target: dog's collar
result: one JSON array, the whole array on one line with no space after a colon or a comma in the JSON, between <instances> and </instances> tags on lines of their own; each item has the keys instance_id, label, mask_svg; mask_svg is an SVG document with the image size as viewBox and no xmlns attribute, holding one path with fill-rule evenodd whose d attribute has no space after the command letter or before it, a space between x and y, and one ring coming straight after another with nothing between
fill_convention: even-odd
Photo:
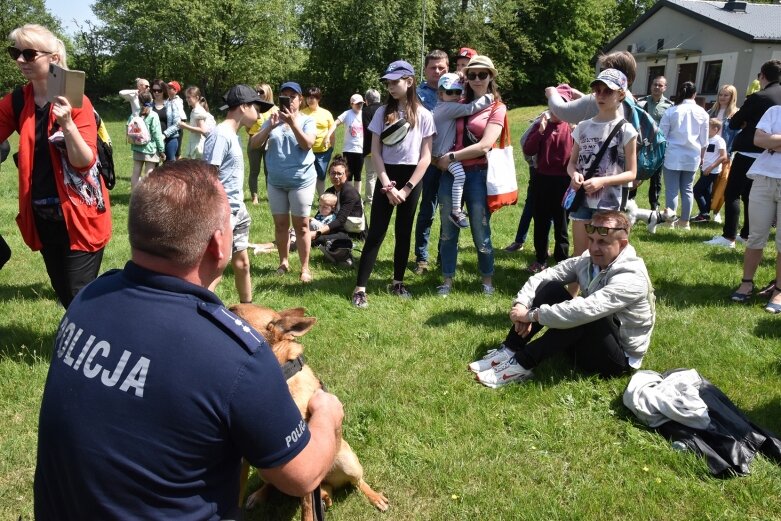
<instances>
[{"instance_id":1,"label":"dog's collar","mask_svg":"<svg viewBox=\"0 0 781 521\"><path fill-rule=\"evenodd\" d=\"M286 381L302 370L305 363L305 359L303 355L301 355L294 359L286 362L281 366Z\"/></svg>"}]
</instances>

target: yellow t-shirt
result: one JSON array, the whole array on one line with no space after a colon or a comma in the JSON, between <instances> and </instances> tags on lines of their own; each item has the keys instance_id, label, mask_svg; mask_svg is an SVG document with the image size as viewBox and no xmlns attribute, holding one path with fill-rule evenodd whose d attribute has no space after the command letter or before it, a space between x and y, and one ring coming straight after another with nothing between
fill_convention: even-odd
<instances>
[{"instance_id":1,"label":"yellow t-shirt","mask_svg":"<svg viewBox=\"0 0 781 521\"><path fill-rule=\"evenodd\" d=\"M258 133L264 122L269 119L271 115L279 110L277 106L273 106L271 109L264 113L260 114L259 119L255 123L247 132L250 137Z\"/></svg>"},{"instance_id":2,"label":"yellow t-shirt","mask_svg":"<svg viewBox=\"0 0 781 521\"><path fill-rule=\"evenodd\" d=\"M315 123L316 131L316 138L312 150L315 153L319 153L326 152L330 147L330 143L324 142L329 129L334 125L334 119L331 113L327 110L321 107L314 111L307 107L300 112L311 117L312 117Z\"/></svg>"}]
</instances>

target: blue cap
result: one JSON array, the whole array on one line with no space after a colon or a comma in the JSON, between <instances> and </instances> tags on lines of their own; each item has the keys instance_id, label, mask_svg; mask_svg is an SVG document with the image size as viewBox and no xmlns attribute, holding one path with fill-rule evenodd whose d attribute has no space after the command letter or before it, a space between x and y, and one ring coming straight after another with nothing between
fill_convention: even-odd
<instances>
[{"instance_id":1,"label":"blue cap","mask_svg":"<svg viewBox=\"0 0 781 521\"><path fill-rule=\"evenodd\" d=\"M414 77L415 75L413 66L407 62L402 60L392 62L386 69L385 74L380 78L384 80L397 80L404 77Z\"/></svg>"},{"instance_id":2,"label":"blue cap","mask_svg":"<svg viewBox=\"0 0 781 521\"><path fill-rule=\"evenodd\" d=\"M601 71L595 80L591 82L591 86L599 82L603 83L612 90L627 90L628 86L626 76L620 71L616 69L609 69L611 68Z\"/></svg>"},{"instance_id":3,"label":"blue cap","mask_svg":"<svg viewBox=\"0 0 781 521\"><path fill-rule=\"evenodd\" d=\"M464 90L464 86L459 75L454 73L444 73L440 78L438 82L438 88L448 90Z\"/></svg>"},{"instance_id":4,"label":"blue cap","mask_svg":"<svg viewBox=\"0 0 781 521\"><path fill-rule=\"evenodd\" d=\"M286 82L282 84L280 88L280 92L286 89L289 89L295 91L298 95L303 95L302 90L299 84L295 82Z\"/></svg>"}]
</instances>

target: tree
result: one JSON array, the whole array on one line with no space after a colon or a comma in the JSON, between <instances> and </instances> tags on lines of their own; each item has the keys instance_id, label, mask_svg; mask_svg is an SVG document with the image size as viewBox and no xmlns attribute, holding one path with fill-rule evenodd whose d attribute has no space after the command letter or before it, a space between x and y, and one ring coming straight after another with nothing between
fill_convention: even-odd
<instances>
[{"instance_id":1,"label":"tree","mask_svg":"<svg viewBox=\"0 0 781 521\"><path fill-rule=\"evenodd\" d=\"M13 29L29 23L39 24L45 26L65 41L66 45L70 42L63 36L60 22L46 9L44 0L4 0L0 12L0 34L5 38ZM19 71L17 66L10 59L2 59L0 63L0 92L4 93L25 82L24 78Z\"/></svg>"}]
</instances>

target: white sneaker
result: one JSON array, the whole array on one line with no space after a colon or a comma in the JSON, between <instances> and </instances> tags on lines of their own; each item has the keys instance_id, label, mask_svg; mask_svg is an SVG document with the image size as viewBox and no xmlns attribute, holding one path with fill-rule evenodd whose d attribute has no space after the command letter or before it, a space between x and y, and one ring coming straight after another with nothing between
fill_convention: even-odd
<instances>
[{"instance_id":1,"label":"white sneaker","mask_svg":"<svg viewBox=\"0 0 781 521\"><path fill-rule=\"evenodd\" d=\"M735 248L735 242L729 240L725 238L721 235L716 235L710 240L704 242L704 244L715 246L719 246L728 248L733 249Z\"/></svg>"},{"instance_id":2,"label":"white sneaker","mask_svg":"<svg viewBox=\"0 0 781 521\"><path fill-rule=\"evenodd\" d=\"M497 366L476 374L476 379L482 384L491 388L497 388L512 382L520 383L528 379L533 375L532 371L525 368L517 362L514 357Z\"/></svg>"},{"instance_id":3,"label":"white sneaker","mask_svg":"<svg viewBox=\"0 0 781 521\"><path fill-rule=\"evenodd\" d=\"M717 223L721 224L722 222L722 218L720 213L715 213L712 220L715 223Z\"/></svg>"},{"instance_id":4,"label":"white sneaker","mask_svg":"<svg viewBox=\"0 0 781 521\"><path fill-rule=\"evenodd\" d=\"M742 238L739 234L736 238L736 242L741 244L745 244L747 243L747 239Z\"/></svg>"},{"instance_id":5,"label":"white sneaker","mask_svg":"<svg viewBox=\"0 0 781 521\"><path fill-rule=\"evenodd\" d=\"M479 373L488 369L491 369L512 358L514 353L503 344L497 349L491 350L481 359L473 362L468 365L469 370L475 373Z\"/></svg>"}]
</instances>

